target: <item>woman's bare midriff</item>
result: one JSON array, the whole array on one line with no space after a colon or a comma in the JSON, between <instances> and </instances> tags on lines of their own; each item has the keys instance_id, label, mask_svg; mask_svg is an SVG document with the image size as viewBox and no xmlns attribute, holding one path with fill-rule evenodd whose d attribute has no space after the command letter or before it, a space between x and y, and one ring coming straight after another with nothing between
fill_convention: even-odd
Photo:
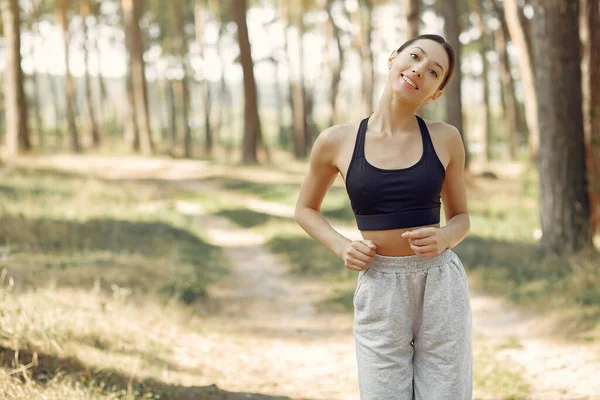
<instances>
[{"instance_id":1,"label":"woman's bare midriff","mask_svg":"<svg viewBox=\"0 0 600 400\"><path fill-rule=\"evenodd\" d=\"M409 240L401 237L403 232L414 230L423 227L412 227L410 228L406 228L391 230L369 231L360 231L364 239L373 241L377 247L377 254L388 256L402 256L413 255L415 254L410 245ZM439 227L441 224L435 224L433 225L426 225L428 226Z\"/></svg>"}]
</instances>

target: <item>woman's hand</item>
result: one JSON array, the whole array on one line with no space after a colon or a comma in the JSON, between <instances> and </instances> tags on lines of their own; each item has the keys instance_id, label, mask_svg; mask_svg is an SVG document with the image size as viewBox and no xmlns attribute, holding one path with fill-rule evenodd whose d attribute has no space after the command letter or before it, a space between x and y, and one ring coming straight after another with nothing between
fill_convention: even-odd
<instances>
[{"instance_id":1,"label":"woman's hand","mask_svg":"<svg viewBox=\"0 0 600 400\"><path fill-rule=\"evenodd\" d=\"M449 247L449 242L445 236L441 232L442 228L434 227L427 227L405 232L400 236L409 240L411 248L417 255L425 257L433 257L438 255Z\"/></svg>"},{"instance_id":2,"label":"woman's hand","mask_svg":"<svg viewBox=\"0 0 600 400\"><path fill-rule=\"evenodd\" d=\"M343 253L343 258L345 262L345 267L351 270L360 271L366 268L369 263L374 259L377 247L371 240L359 240L357 241L352 241Z\"/></svg>"}]
</instances>

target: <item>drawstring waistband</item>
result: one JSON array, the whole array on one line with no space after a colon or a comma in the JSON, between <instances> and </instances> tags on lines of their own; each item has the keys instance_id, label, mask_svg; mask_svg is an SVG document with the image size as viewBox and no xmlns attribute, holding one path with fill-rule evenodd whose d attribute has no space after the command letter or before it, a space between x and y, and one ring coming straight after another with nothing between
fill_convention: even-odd
<instances>
[{"instance_id":1,"label":"drawstring waistband","mask_svg":"<svg viewBox=\"0 0 600 400\"><path fill-rule=\"evenodd\" d=\"M451 249L447 249L438 255L433 257L423 257L418 255L400 256L387 256L376 254L373 261L369 264L369 268L383 272L414 271L425 270L435 266L440 266L449 263L456 255Z\"/></svg>"}]
</instances>

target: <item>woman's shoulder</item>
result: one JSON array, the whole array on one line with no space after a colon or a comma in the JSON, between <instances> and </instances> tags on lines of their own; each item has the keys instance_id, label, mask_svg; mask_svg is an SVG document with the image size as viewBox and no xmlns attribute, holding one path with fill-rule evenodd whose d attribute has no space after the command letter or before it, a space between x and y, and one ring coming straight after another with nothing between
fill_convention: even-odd
<instances>
[{"instance_id":1,"label":"woman's shoulder","mask_svg":"<svg viewBox=\"0 0 600 400\"><path fill-rule=\"evenodd\" d=\"M344 123L331 126L324 129L318 136L315 142L315 144L331 149L338 149L342 146L349 140L354 140L356 136L360 124L360 120L356 121L351 121Z\"/></svg>"},{"instance_id":2,"label":"woman's shoulder","mask_svg":"<svg viewBox=\"0 0 600 400\"><path fill-rule=\"evenodd\" d=\"M442 136L449 139L456 136L461 137L459 130L455 126L442 121L436 121L423 118L431 135Z\"/></svg>"}]
</instances>

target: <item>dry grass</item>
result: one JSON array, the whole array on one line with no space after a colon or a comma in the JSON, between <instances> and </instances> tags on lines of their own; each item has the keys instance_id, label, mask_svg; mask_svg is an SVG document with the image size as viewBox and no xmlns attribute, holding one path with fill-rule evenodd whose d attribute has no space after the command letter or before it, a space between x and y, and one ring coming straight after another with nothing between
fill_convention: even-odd
<instances>
[{"instance_id":1,"label":"dry grass","mask_svg":"<svg viewBox=\"0 0 600 400\"><path fill-rule=\"evenodd\" d=\"M3 367L0 371L0 398L23 399L62 399L167 398L177 392L179 386L197 384L201 379L199 371L181 366L185 363L172 344L186 337L200 346L202 325L193 326L191 315L198 316L208 285L227 273L220 256L220 250L204 241L202 230L193 218L176 212L174 203L164 191L150 185L110 184L94 178L50 171L39 171L4 168L0 170L0 241L0 353Z\"/></svg>"}]
</instances>

